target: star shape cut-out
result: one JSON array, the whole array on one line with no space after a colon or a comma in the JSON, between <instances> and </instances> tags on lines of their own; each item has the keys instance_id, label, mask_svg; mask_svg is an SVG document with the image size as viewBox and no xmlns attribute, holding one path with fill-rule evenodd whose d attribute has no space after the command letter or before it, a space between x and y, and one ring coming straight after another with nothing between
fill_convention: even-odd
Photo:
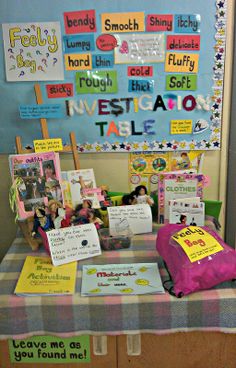
<instances>
[{"instance_id":1,"label":"star shape cut-out","mask_svg":"<svg viewBox=\"0 0 236 368\"><path fill-rule=\"evenodd\" d=\"M218 96L221 94L221 91L219 90L215 90L214 93L217 97Z\"/></svg>"},{"instance_id":2,"label":"star shape cut-out","mask_svg":"<svg viewBox=\"0 0 236 368\"><path fill-rule=\"evenodd\" d=\"M108 146L105 142L102 147L104 151L105 150L106 151L109 147Z\"/></svg>"},{"instance_id":3,"label":"star shape cut-out","mask_svg":"<svg viewBox=\"0 0 236 368\"><path fill-rule=\"evenodd\" d=\"M186 147L186 143L184 142L180 142L180 148L185 148Z\"/></svg>"},{"instance_id":4,"label":"star shape cut-out","mask_svg":"<svg viewBox=\"0 0 236 368\"><path fill-rule=\"evenodd\" d=\"M222 80L218 80L217 83L216 83L218 87L221 87L223 83L223 81Z\"/></svg>"},{"instance_id":5,"label":"star shape cut-out","mask_svg":"<svg viewBox=\"0 0 236 368\"><path fill-rule=\"evenodd\" d=\"M217 141L213 143L215 147L219 147L219 142Z\"/></svg>"},{"instance_id":6,"label":"star shape cut-out","mask_svg":"<svg viewBox=\"0 0 236 368\"><path fill-rule=\"evenodd\" d=\"M144 151L148 150L149 146L146 144L143 145L143 149Z\"/></svg>"},{"instance_id":7,"label":"star shape cut-out","mask_svg":"<svg viewBox=\"0 0 236 368\"><path fill-rule=\"evenodd\" d=\"M222 55L218 53L219 54L215 54L217 55L215 56L217 60L221 60L222 56Z\"/></svg>"},{"instance_id":8,"label":"star shape cut-out","mask_svg":"<svg viewBox=\"0 0 236 368\"><path fill-rule=\"evenodd\" d=\"M79 149L80 152L83 152L84 150L83 146L82 148L81 146Z\"/></svg>"},{"instance_id":9,"label":"star shape cut-out","mask_svg":"<svg viewBox=\"0 0 236 368\"><path fill-rule=\"evenodd\" d=\"M112 146L112 150L116 150L117 148L117 147L114 143Z\"/></svg>"},{"instance_id":10,"label":"star shape cut-out","mask_svg":"<svg viewBox=\"0 0 236 368\"><path fill-rule=\"evenodd\" d=\"M208 148L212 147L211 146L211 145L208 141L206 144L207 149Z\"/></svg>"},{"instance_id":11,"label":"star shape cut-out","mask_svg":"<svg viewBox=\"0 0 236 368\"><path fill-rule=\"evenodd\" d=\"M219 104L215 103L212 107L215 109L218 109L219 108Z\"/></svg>"},{"instance_id":12,"label":"star shape cut-out","mask_svg":"<svg viewBox=\"0 0 236 368\"><path fill-rule=\"evenodd\" d=\"M125 149L125 144L123 143L121 143L120 146L121 149Z\"/></svg>"},{"instance_id":13,"label":"star shape cut-out","mask_svg":"<svg viewBox=\"0 0 236 368\"><path fill-rule=\"evenodd\" d=\"M91 150L92 149L92 145L90 144L86 144L85 146L86 150Z\"/></svg>"},{"instance_id":14,"label":"star shape cut-out","mask_svg":"<svg viewBox=\"0 0 236 368\"><path fill-rule=\"evenodd\" d=\"M133 145L133 149L137 150L139 148L139 144L138 143L134 143Z\"/></svg>"},{"instance_id":15,"label":"star shape cut-out","mask_svg":"<svg viewBox=\"0 0 236 368\"><path fill-rule=\"evenodd\" d=\"M167 145L168 148L171 148L172 147L172 143L170 142L168 142Z\"/></svg>"},{"instance_id":16,"label":"star shape cut-out","mask_svg":"<svg viewBox=\"0 0 236 368\"><path fill-rule=\"evenodd\" d=\"M194 143L190 143L189 145L190 149L194 149L195 148L195 144Z\"/></svg>"},{"instance_id":17,"label":"star shape cut-out","mask_svg":"<svg viewBox=\"0 0 236 368\"><path fill-rule=\"evenodd\" d=\"M160 145L159 143L159 149L163 149L164 147L165 146L161 143Z\"/></svg>"},{"instance_id":18,"label":"star shape cut-out","mask_svg":"<svg viewBox=\"0 0 236 368\"><path fill-rule=\"evenodd\" d=\"M223 8L224 6L224 2L221 1L218 3L217 4L219 8Z\"/></svg>"},{"instance_id":19,"label":"star shape cut-out","mask_svg":"<svg viewBox=\"0 0 236 368\"><path fill-rule=\"evenodd\" d=\"M224 18L225 12L221 10L219 13L219 14L222 18L223 16Z\"/></svg>"},{"instance_id":20,"label":"star shape cut-out","mask_svg":"<svg viewBox=\"0 0 236 368\"><path fill-rule=\"evenodd\" d=\"M129 152L131 148L128 144L126 147L127 152L128 150Z\"/></svg>"},{"instance_id":21,"label":"star shape cut-out","mask_svg":"<svg viewBox=\"0 0 236 368\"><path fill-rule=\"evenodd\" d=\"M214 115L215 118L218 118L220 116L219 112L215 112Z\"/></svg>"},{"instance_id":22,"label":"star shape cut-out","mask_svg":"<svg viewBox=\"0 0 236 368\"><path fill-rule=\"evenodd\" d=\"M150 143L149 144L150 149L154 149L155 145L156 144L152 142Z\"/></svg>"}]
</instances>

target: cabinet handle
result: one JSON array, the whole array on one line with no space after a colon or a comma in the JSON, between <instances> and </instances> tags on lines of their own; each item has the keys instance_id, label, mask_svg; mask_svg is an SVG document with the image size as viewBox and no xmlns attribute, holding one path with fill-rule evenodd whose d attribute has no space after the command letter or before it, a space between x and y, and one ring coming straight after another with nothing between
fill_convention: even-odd
<instances>
[{"instance_id":1,"label":"cabinet handle","mask_svg":"<svg viewBox=\"0 0 236 368\"><path fill-rule=\"evenodd\" d=\"M141 355L141 335L139 334L135 335L127 335L127 355L134 356Z\"/></svg>"},{"instance_id":2,"label":"cabinet handle","mask_svg":"<svg viewBox=\"0 0 236 368\"><path fill-rule=\"evenodd\" d=\"M96 355L107 355L107 336L93 336L93 354Z\"/></svg>"}]
</instances>

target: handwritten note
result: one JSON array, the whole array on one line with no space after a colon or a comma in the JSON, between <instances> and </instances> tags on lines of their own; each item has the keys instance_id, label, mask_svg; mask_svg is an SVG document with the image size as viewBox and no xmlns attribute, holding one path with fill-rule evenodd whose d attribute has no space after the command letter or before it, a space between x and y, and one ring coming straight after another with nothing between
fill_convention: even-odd
<instances>
[{"instance_id":1,"label":"handwritten note","mask_svg":"<svg viewBox=\"0 0 236 368\"><path fill-rule=\"evenodd\" d=\"M96 228L94 224L85 224L71 227L48 231L47 234L53 265L57 266L63 264L78 260L84 259L96 256L101 254L101 250L100 245L98 234Z\"/></svg>"},{"instance_id":2,"label":"handwritten note","mask_svg":"<svg viewBox=\"0 0 236 368\"><path fill-rule=\"evenodd\" d=\"M19 106L20 114L21 119L30 119L49 118L63 118L62 105L58 104L43 104L41 105L21 105Z\"/></svg>"},{"instance_id":3,"label":"handwritten note","mask_svg":"<svg viewBox=\"0 0 236 368\"><path fill-rule=\"evenodd\" d=\"M171 120L171 134L191 134L192 132L192 120Z\"/></svg>"},{"instance_id":4,"label":"handwritten note","mask_svg":"<svg viewBox=\"0 0 236 368\"><path fill-rule=\"evenodd\" d=\"M109 225L110 231L110 235L114 236L127 233L129 227L133 234L138 234L152 232L152 215L150 206L147 204L139 204L141 205L118 206L112 207L108 207Z\"/></svg>"},{"instance_id":5,"label":"handwritten note","mask_svg":"<svg viewBox=\"0 0 236 368\"><path fill-rule=\"evenodd\" d=\"M116 38L118 46L114 49L115 55L115 64L129 63L142 64L151 62L155 63L164 61L165 51L164 33L159 34L155 33L153 34L116 34L114 35Z\"/></svg>"},{"instance_id":6,"label":"handwritten note","mask_svg":"<svg viewBox=\"0 0 236 368\"><path fill-rule=\"evenodd\" d=\"M42 152L59 151L63 150L62 139L60 138L53 138L55 139L51 139L35 140L33 141L34 145L35 152Z\"/></svg>"}]
</instances>

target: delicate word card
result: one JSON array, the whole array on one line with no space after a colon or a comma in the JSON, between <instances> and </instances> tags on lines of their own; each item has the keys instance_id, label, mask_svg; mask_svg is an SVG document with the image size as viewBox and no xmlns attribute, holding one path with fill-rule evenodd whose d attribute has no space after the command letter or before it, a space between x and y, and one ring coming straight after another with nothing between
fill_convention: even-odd
<instances>
[{"instance_id":1,"label":"delicate word card","mask_svg":"<svg viewBox=\"0 0 236 368\"><path fill-rule=\"evenodd\" d=\"M110 231L110 235L114 236L116 235L127 234L129 228L133 234L137 234L146 233L152 232L152 215L150 206L147 204L140 204L138 205L116 206L112 207L108 207L109 225Z\"/></svg>"},{"instance_id":2,"label":"delicate word card","mask_svg":"<svg viewBox=\"0 0 236 368\"><path fill-rule=\"evenodd\" d=\"M3 34L5 58L6 77L8 81L29 81L52 80L64 80L64 71L62 53L60 22L54 22L34 23L29 23L3 24Z\"/></svg>"},{"instance_id":3,"label":"delicate word card","mask_svg":"<svg viewBox=\"0 0 236 368\"><path fill-rule=\"evenodd\" d=\"M83 224L85 225L80 225L48 231L47 234L53 265L57 266L63 264L78 260L84 259L96 256L101 254L101 250L98 235L96 228L94 224Z\"/></svg>"}]
</instances>

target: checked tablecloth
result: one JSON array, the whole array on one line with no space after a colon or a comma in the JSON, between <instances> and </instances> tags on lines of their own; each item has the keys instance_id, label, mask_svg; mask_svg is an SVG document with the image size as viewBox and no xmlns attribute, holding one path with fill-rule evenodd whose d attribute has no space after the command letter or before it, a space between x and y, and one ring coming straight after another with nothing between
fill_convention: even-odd
<instances>
[{"instance_id":1,"label":"checked tablecloth","mask_svg":"<svg viewBox=\"0 0 236 368\"><path fill-rule=\"evenodd\" d=\"M114 251L103 251L102 255L78 262L77 272L76 293L71 296L40 296L22 297L14 295L14 289L25 259L27 255L44 255L43 247L33 253L23 237L19 233L0 265L0 339L17 338L25 338L35 335L53 335L64 337L86 334L99 335L114 335L142 333L167 334L182 331L216 331L232 333L236 333L236 285L233 281L219 285L213 289L195 293L189 296L178 299L166 293L161 295L124 296L80 297L82 264L129 263L158 262L162 280L168 277L162 262L155 249L156 231L152 233L133 236L131 247L127 249Z\"/></svg>"}]
</instances>

